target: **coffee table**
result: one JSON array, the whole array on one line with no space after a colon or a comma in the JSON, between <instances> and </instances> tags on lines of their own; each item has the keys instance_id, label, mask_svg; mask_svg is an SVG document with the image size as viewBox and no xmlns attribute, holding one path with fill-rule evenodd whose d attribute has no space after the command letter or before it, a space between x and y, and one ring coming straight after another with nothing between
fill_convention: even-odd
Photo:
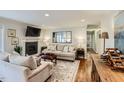
<instances>
[{"instance_id":1,"label":"coffee table","mask_svg":"<svg viewBox=\"0 0 124 93\"><path fill-rule=\"evenodd\" d=\"M44 59L44 61L49 60L51 60L52 63L53 61L56 65L57 61L57 56L53 53L42 53L41 56L42 59Z\"/></svg>"}]
</instances>

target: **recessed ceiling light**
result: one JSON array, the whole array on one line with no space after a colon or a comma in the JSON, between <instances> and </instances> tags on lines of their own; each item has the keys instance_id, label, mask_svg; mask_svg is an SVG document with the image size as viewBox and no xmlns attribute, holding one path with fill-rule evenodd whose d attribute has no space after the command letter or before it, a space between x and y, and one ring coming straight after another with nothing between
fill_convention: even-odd
<instances>
[{"instance_id":1,"label":"recessed ceiling light","mask_svg":"<svg viewBox=\"0 0 124 93\"><path fill-rule=\"evenodd\" d=\"M48 17L49 16L50 16L47 12L44 16Z\"/></svg>"},{"instance_id":2,"label":"recessed ceiling light","mask_svg":"<svg viewBox=\"0 0 124 93\"><path fill-rule=\"evenodd\" d=\"M81 19L81 22L85 22L85 19Z\"/></svg>"}]
</instances>

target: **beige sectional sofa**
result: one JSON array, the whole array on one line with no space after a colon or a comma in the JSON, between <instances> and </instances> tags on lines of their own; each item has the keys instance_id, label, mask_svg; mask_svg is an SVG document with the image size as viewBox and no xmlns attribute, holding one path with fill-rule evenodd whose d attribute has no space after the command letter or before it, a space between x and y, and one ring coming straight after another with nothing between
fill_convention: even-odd
<instances>
[{"instance_id":1,"label":"beige sectional sofa","mask_svg":"<svg viewBox=\"0 0 124 93\"><path fill-rule=\"evenodd\" d=\"M48 48L44 50L43 53L55 53L53 54L57 55L57 59L62 59L66 60L75 61L76 53L76 47L75 49L74 45L70 45L60 44L51 44L47 47Z\"/></svg>"},{"instance_id":2,"label":"beige sectional sofa","mask_svg":"<svg viewBox=\"0 0 124 93\"><path fill-rule=\"evenodd\" d=\"M0 81L7 82L42 82L49 78L52 75L53 71L53 64L51 62L47 62L41 61L41 65L37 66L33 66L35 65L30 63L32 62L27 63L25 60L25 62L21 61L23 60L22 57L15 57L13 60L12 57L10 61L9 62L8 56L10 56L10 54L6 53L0 53ZM27 66L22 66L22 65L26 65ZM31 68L29 67L30 65L31 67Z\"/></svg>"}]
</instances>

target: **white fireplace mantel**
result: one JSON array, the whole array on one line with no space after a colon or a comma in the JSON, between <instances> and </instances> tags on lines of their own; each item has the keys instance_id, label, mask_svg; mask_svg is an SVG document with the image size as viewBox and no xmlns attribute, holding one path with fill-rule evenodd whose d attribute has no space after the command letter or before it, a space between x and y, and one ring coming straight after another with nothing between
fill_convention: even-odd
<instances>
[{"instance_id":1,"label":"white fireplace mantel","mask_svg":"<svg viewBox=\"0 0 124 93\"><path fill-rule=\"evenodd\" d=\"M22 55L25 56L26 52L25 54L26 50L25 52L25 46L26 42L38 42L38 53L40 53L41 47L41 42L40 38L26 38L21 40L21 45L23 50L22 51Z\"/></svg>"}]
</instances>

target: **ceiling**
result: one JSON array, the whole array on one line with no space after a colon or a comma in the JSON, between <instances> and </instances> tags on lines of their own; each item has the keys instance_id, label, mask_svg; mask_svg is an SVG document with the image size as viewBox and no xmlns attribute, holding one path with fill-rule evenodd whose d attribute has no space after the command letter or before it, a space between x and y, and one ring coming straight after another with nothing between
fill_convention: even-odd
<instances>
[{"instance_id":1,"label":"ceiling","mask_svg":"<svg viewBox=\"0 0 124 93\"><path fill-rule=\"evenodd\" d=\"M80 26L85 23L88 22L86 23L94 24L98 24L100 23L100 19L105 16L110 16L114 15L117 11L113 10L0 10L0 16L6 18L12 19L18 21L31 24L34 25L50 27L63 27L67 26L65 27L72 26ZM46 16L43 15L47 13L51 16L46 17ZM83 19L83 22L80 21Z\"/></svg>"}]
</instances>

